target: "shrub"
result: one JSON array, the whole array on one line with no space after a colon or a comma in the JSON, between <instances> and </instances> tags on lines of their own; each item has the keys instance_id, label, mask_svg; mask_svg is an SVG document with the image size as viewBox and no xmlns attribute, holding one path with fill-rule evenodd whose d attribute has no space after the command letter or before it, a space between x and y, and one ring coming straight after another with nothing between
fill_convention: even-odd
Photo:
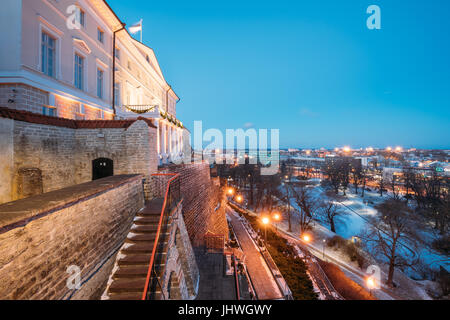
<instances>
[{"instance_id":1,"label":"shrub","mask_svg":"<svg viewBox=\"0 0 450 320\"><path fill-rule=\"evenodd\" d=\"M358 266L362 269L364 267L366 263L366 259L365 258L362 254L360 249L358 245L343 238L337 235L330 238L327 241L327 246L336 248L337 249L342 249L352 262L357 262Z\"/></svg>"}]
</instances>

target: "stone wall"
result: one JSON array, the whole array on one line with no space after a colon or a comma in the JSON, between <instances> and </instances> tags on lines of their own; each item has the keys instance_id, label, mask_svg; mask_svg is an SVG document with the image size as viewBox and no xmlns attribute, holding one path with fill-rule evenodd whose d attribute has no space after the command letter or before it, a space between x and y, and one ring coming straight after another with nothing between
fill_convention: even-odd
<instances>
[{"instance_id":1,"label":"stone wall","mask_svg":"<svg viewBox=\"0 0 450 320\"><path fill-rule=\"evenodd\" d=\"M57 110L58 117L69 119L84 120L89 120L102 119L101 116L100 109L92 107L88 105L84 104L84 114L79 114L80 108L80 103L76 101L65 98L59 96L55 96L55 106ZM103 120L112 120L114 116L112 110L109 112L103 112Z\"/></svg>"},{"instance_id":2,"label":"stone wall","mask_svg":"<svg viewBox=\"0 0 450 320\"><path fill-rule=\"evenodd\" d=\"M208 163L202 163L198 164L188 164L168 166L160 169L160 173L180 173L180 186L183 199L183 213L185 225L190 238L194 246L204 246L204 235L208 232L223 235L228 239L228 228L225 213L225 208L219 186L213 182L210 176L210 171Z\"/></svg>"},{"instance_id":3,"label":"stone wall","mask_svg":"<svg viewBox=\"0 0 450 320\"><path fill-rule=\"evenodd\" d=\"M175 210L173 214L174 220L171 230L171 234L169 240L169 249L167 255L166 266L164 274L162 278L162 285L166 299L173 299L192 300L198 295L199 272L194 253L186 228L182 214L183 205L181 203ZM179 287L173 290L177 292L170 292L171 289L170 282L174 280L177 282Z\"/></svg>"},{"instance_id":4,"label":"stone wall","mask_svg":"<svg viewBox=\"0 0 450 320\"><path fill-rule=\"evenodd\" d=\"M3 106L14 109L23 110L39 114L43 114L43 106L47 106L51 104L49 93L25 84L12 83L10 84L0 84L0 106ZM57 111L57 116L68 119L80 119L79 109L80 103L74 100L55 95L54 102L54 106ZM90 120L102 119L101 116L100 109L85 104L84 107L85 112L81 119ZM112 120L114 116L112 109L104 112L104 120Z\"/></svg>"},{"instance_id":5,"label":"stone wall","mask_svg":"<svg viewBox=\"0 0 450 320\"><path fill-rule=\"evenodd\" d=\"M7 106L7 107L42 114L42 109L44 105L48 105L48 92L43 91L39 89L23 84L0 84L0 105Z\"/></svg>"},{"instance_id":6,"label":"stone wall","mask_svg":"<svg viewBox=\"0 0 450 320\"><path fill-rule=\"evenodd\" d=\"M97 290L105 285L118 249L126 238L135 215L144 205L142 182L142 176L138 175L110 177L2 205L0 207L0 299L43 299L98 298L101 293ZM67 271L72 265L81 269L81 286L79 290L70 289L67 284L74 284L71 278L74 274Z\"/></svg>"},{"instance_id":7,"label":"stone wall","mask_svg":"<svg viewBox=\"0 0 450 320\"><path fill-rule=\"evenodd\" d=\"M42 192L48 192L92 180L92 160L102 157L108 158L114 161L114 174L141 174L149 181L150 174L156 172L158 163L156 147L156 129L150 126L144 121L137 120L127 128L101 128L79 129L39 124L0 118L0 142L2 152L0 156L0 170L5 173L4 178L0 180L0 203L21 199L19 174L21 170L34 168L42 171Z\"/></svg>"}]
</instances>

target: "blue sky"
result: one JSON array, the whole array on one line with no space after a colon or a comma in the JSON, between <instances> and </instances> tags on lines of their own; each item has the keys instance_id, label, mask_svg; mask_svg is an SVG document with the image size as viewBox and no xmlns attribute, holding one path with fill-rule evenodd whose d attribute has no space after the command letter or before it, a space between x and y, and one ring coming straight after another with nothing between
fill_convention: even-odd
<instances>
[{"instance_id":1,"label":"blue sky","mask_svg":"<svg viewBox=\"0 0 450 320\"><path fill-rule=\"evenodd\" d=\"M450 13L450 0L385 0L353 0L253 1L240 0L217 1L173 0L169 1L121 0L107 0L110 5L128 26L144 18L143 42L154 49L166 78L181 98L177 108L178 117L191 129L195 120L203 120L203 128L241 128L251 124L256 128L280 128L280 147L331 147L347 145L354 147L400 145L405 147L430 148L450 148L450 25L447 20ZM369 30L366 26L367 6L377 4L381 9L382 30Z\"/></svg>"}]
</instances>

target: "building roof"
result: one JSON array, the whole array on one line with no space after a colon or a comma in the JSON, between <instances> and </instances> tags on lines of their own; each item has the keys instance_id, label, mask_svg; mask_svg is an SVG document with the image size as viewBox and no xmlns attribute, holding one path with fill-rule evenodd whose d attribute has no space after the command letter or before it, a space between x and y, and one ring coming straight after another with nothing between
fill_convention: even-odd
<instances>
[{"instance_id":1,"label":"building roof","mask_svg":"<svg viewBox=\"0 0 450 320\"><path fill-rule=\"evenodd\" d=\"M141 120L145 121L149 127L156 128L151 119L142 117L132 119L120 120L75 120L43 115L21 110L17 110L3 107L0 107L0 118L4 118L31 123L47 125L77 129L88 129L111 128L122 128L126 129L132 125L135 121Z\"/></svg>"}]
</instances>

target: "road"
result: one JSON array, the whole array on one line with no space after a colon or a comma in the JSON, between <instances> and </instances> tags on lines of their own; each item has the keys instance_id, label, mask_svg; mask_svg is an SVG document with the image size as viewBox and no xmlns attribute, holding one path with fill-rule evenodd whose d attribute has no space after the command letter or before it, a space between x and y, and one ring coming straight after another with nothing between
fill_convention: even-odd
<instances>
[{"instance_id":1,"label":"road","mask_svg":"<svg viewBox=\"0 0 450 320\"><path fill-rule=\"evenodd\" d=\"M270 270L256 245L240 220L232 209L226 209L231 222L235 234L246 257L245 262L248 272L250 278L258 300L267 300L282 299L283 295L280 290Z\"/></svg>"},{"instance_id":2,"label":"road","mask_svg":"<svg viewBox=\"0 0 450 320\"><path fill-rule=\"evenodd\" d=\"M292 241L302 249L309 251L313 255L321 259L324 254L325 260L333 263L350 273L356 278L358 278L358 283L364 283L368 275L363 272L356 269L348 264L341 261L327 254L327 253L323 254L323 251L311 244L306 244L302 241L295 237L291 234L283 230L279 230L282 235L287 239ZM403 300L405 299L395 294L384 285L382 285L379 291L380 296L379 299L388 300Z\"/></svg>"}]
</instances>

